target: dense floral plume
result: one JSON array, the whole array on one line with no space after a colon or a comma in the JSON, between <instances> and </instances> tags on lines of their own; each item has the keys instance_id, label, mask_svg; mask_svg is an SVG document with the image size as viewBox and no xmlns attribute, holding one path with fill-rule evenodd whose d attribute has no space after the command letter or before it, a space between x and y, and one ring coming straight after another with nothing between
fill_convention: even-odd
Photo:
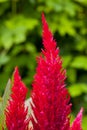
<instances>
[{"instance_id":1,"label":"dense floral plume","mask_svg":"<svg viewBox=\"0 0 87 130\"><path fill-rule=\"evenodd\" d=\"M28 108L26 107L25 109L25 101L27 92L27 88L21 80L21 78L18 71L18 68L16 67L14 72L13 79L12 92L11 97L8 102L8 105L5 111L6 117L6 121L7 129L10 130L82 130L81 124L82 120L82 117L83 107L80 111L71 126L70 125L70 117L71 107L70 100L70 96L65 86L66 72L63 68L62 65L62 61L60 56L59 55L59 48L57 48L57 44L55 40L54 41L53 36L51 32L48 27L48 25L45 19L44 14L42 14L43 34L43 43L44 49L42 49L42 54L38 59L38 66L36 72L36 73L33 84L33 88L31 96L31 102L30 102L32 110L32 116L28 118L27 116L28 112Z\"/></svg>"},{"instance_id":2,"label":"dense floral plume","mask_svg":"<svg viewBox=\"0 0 87 130\"><path fill-rule=\"evenodd\" d=\"M83 107L78 114L72 125L71 129L69 130L82 130L81 124L82 122L82 117Z\"/></svg>"},{"instance_id":3,"label":"dense floral plume","mask_svg":"<svg viewBox=\"0 0 87 130\"><path fill-rule=\"evenodd\" d=\"M70 97L66 88L65 89L65 84L64 82L66 78L66 72L62 67L62 61L59 55L59 48L56 47L57 45L50 30L49 31L48 25L45 19L44 14L42 14L43 33L43 44L44 48L42 51L42 57L41 55L38 59L38 65L33 85L32 98L32 107L35 118L34 120L32 116L33 129L36 130L68 130L70 129L69 116L71 109L71 104L69 104L70 98Z\"/></svg>"},{"instance_id":4,"label":"dense floral plume","mask_svg":"<svg viewBox=\"0 0 87 130\"><path fill-rule=\"evenodd\" d=\"M25 105L24 104L27 92L27 89L23 82L22 83L21 78L18 71L18 69L16 66L13 77L14 82L13 80L12 91L11 98L8 103L8 105L5 112L6 116L6 123L8 130L28 130L28 122L29 122L27 118L26 120L27 113L27 109L25 109Z\"/></svg>"}]
</instances>

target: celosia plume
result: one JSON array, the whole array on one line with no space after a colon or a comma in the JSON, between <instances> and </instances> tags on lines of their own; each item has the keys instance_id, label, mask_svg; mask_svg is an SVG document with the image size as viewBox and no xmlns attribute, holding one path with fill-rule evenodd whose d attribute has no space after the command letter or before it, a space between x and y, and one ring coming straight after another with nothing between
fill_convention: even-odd
<instances>
[{"instance_id":1,"label":"celosia plume","mask_svg":"<svg viewBox=\"0 0 87 130\"><path fill-rule=\"evenodd\" d=\"M12 91L11 98L8 103L8 105L5 112L6 116L6 123L8 130L28 130L28 124L29 120L26 118L27 114L27 109L25 109L25 105L24 104L27 92L27 89L23 82L22 83L21 78L18 71L18 69L16 66L13 77L14 82L13 80Z\"/></svg>"},{"instance_id":2,"label":"celosia plume","mask_svg":"<svg viewBox=\"0 0 87 130\"><path fill-rule=\"evenodd\" d=\"M70 100L70 96L65 86L66 72L63 68L62 65L62 60L60 56L59 55L59 48L57 48L57 44L53 37L52 33L51 32L48 27L48 25L45 19L44 14L42 14L43 34L43 43L44 49L42 49L42 54L38 59L38 64L33 84L33 88L31 96L32 102L31 100L32 115L27 120L27 108L25 108L25 100L27 92L27 88L21 80L17 66L15 69L13 77L14 77L14 81L12 86L12 90L11 99L9 99L8 104L8 105L5 112L6 116L6 123L8 130L82 130L81 124L82 116L83 109L82 108L73 123L71 127L70 124L70 117L71 107ZM31 119L31 121L29 125L30 128L28 128L28 124Z\"/></svg>"},{"instance_id":3,"label":"celosia plume","mask_svg":"<svg viewBox=\"0 0 87 130\"><path fill-rule=\"evenodd\" d=\"M32 117L32 121L34 130L68 130L70 129L69 116L71 109L71 104L69 103L70 99L70 97L66 88L65 89L65 84L64 82L66 78L66 72L62 67L62 61L59 55L59 48L56 47L57 45L50 30L49 29L47 23L45 19L44 14L42 14L43 32L43 40L44 50L42 50L42 54L44 54L38 58L38 66L36 72L35 79L34 79L32 95L32 100L33 104L31 104L32 106L33 112L35 116L35 121Z\"/></svg>"}]
</instances>

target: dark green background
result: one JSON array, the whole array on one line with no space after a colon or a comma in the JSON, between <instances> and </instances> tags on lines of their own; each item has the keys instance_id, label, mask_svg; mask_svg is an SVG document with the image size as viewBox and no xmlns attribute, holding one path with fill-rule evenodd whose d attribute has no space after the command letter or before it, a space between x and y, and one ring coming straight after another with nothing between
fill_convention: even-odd
<instances>
[{"instance_id":1,"label":"dark green background","mask_svg":"<svg viewBox=\"0 0 87 130\"><path fill-rule=\"evenodd\" d=\"M0 95L2 96L3 93L7 82L10 76L11 79L11 77L15 66L18 66L23 80L27 86L31 89L31 83L33 79L33 76L35 72L36 62L36 56L40 53L42 46L41 31L42 33L41 13L44 11L47 20L50 28L52 31L60 49L60 54L63 58L64 62L63 63L64 68L66 68L67 72L67 79L66 83L70 92L71 96L71 100L73 104L72 108L73 112L73 115L76 115L82 105L84 107L84 111L83 126L84 130L86 130L87 128L87 0L33 0L0 0Z\"/></svg>"}]
</instances>

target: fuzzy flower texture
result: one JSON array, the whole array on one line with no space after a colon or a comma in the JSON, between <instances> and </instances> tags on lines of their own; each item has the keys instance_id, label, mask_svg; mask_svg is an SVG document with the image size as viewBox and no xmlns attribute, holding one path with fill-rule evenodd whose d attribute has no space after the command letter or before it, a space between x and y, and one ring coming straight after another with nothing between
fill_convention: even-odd
<instances>
[{"instance_id":1,"label":"fuzzy flower texture","mask_svg":"<svg viewBox=\"0 0 87 130\"><path fill-rule=\"evenodd\" d=\"M22 83L21 78L18 71L18 68L16 67L14 72L13 79L14 81L12 86L12 90L11 99L10 98L9 103L7 107L5 112L6 116L6 123L8 130L28 130L28 124L29 122L26 116L27 116L28 109L26 108L25 110L25 106L24 104L27 92L27 89L23 82Z\"/></svg>"},{"instance_id":2,"label":"fuzzy flower texture","mask_svg":"<svg viewBox=\"0 0 87 130\"><path fill-rule=\"evenodd\" d=\"M56 43L45 19L44 14L42 14L43 34L43 43L44 49L42 49L42 53L40 57L37 59L38 63L38 64L35 77L34 76L33 89L31 95L32 102L31 103L32 112L28 120L26 117L27 115L27 109L25 109L24 103L27 91L27 90L20 78L17 67L14 73L14 83L12 87L12 91L11 98L9 101L6 111L6 122L8 130L56 130L82 130L81 124L82 120L82 115L83 109L82 107L76 118L73 122L71 126L70 123L70 117L71 109L70 96L65 86L66 72L63 68L62 65L62 61L60 56L59 55L59 48L57 48L57 43ZM29 122L32 123L32 128L28 128Z\"/></svg>"}]
</instances>

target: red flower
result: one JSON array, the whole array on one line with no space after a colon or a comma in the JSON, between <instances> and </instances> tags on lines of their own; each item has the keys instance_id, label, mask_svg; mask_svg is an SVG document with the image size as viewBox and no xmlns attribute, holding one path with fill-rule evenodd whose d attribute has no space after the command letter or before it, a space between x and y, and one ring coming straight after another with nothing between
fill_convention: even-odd
<instances>
[{"instance_id":1,"label":"red flower","mask_svg":"<svg viewBox=\"0 0 87 130\"><path fill-rule=\"evenodd\" d=\"M34 130L82 130L81 126L82 114L83 109L81 109L81 110L77 116L71 127L70 126L70 115L69 117L71 110L70 97L68 92L65 86L66 73L64 69L62 67L62 61L59 55L59 48L56 47L56 43L50 30L49 29L46 21L44 15L42 15L43 31L43 41L44 49L42 50L42 54L38 59L38 63L37 72L35 76L31 98L32 98L31 106L33 111L33 113L31 117L32 125L30 123L30 128L28 128L28 124L30 119L30 116L28 120L27 117L27 110L29 109L25 109L25 104L24 104L27 92L27 89L21 80L21 78L19 74L17 66L15 69L14 76L14 82L13 82L11 98L8 103L8 105L5 112L6 116L6 122L8 130L29 130L27 129ZM32 127L33 124L33 129Z\"/></svg>"},{"instance_id":2,"label":"red flower","mask_svg":"<svg viewBox=\"0 0 87 130\"><path fill-rule=\"evenodd\" d=\"M71 129L69 130L82 130L81 126L82 118L83 107L78 114L72 125Z\"/></svg>"},{"instance_id":3,"label":"red flower","mask_svg":"<svg viewBox=\"0 0 87 130\"><path fill-rule=\"evenodd\" d=\"M62 67L62 61L60 56L59 55L59 48L56 47L56 43L51 32L48 27L47 23L43 14L42 14L43 32L43 40L44 50L42 50L42 54L44 54L38 58L38 65L34 81L33 86L32 97L31 95L33 104L31 104L35 118L34 120L32 116L32 121L34 130L68 130L70 129L69 116L71 109L71 104L69 104L70 98L70 97L66 88L65 87L66 72Z\"/></svg>"},{"instance_id":4,"label":"red flower","mask_svg":"<svg viewBox=\"0 0 87 130\"><path fill-rule=\"evenodd\" d=\"M16 66L13 77L14 78L13 87L12 85L12 90L11 99L9 100L8 105L5 112L6 116L6 123L8 130L28 130L28 122L29 122L27 118L26 120L27 113L27 109L25 109L25 105L24 104L27 92L27 89L23 82L22 83L21 78L18 71L18 69Z\"/></svg>"}]
</instances>

